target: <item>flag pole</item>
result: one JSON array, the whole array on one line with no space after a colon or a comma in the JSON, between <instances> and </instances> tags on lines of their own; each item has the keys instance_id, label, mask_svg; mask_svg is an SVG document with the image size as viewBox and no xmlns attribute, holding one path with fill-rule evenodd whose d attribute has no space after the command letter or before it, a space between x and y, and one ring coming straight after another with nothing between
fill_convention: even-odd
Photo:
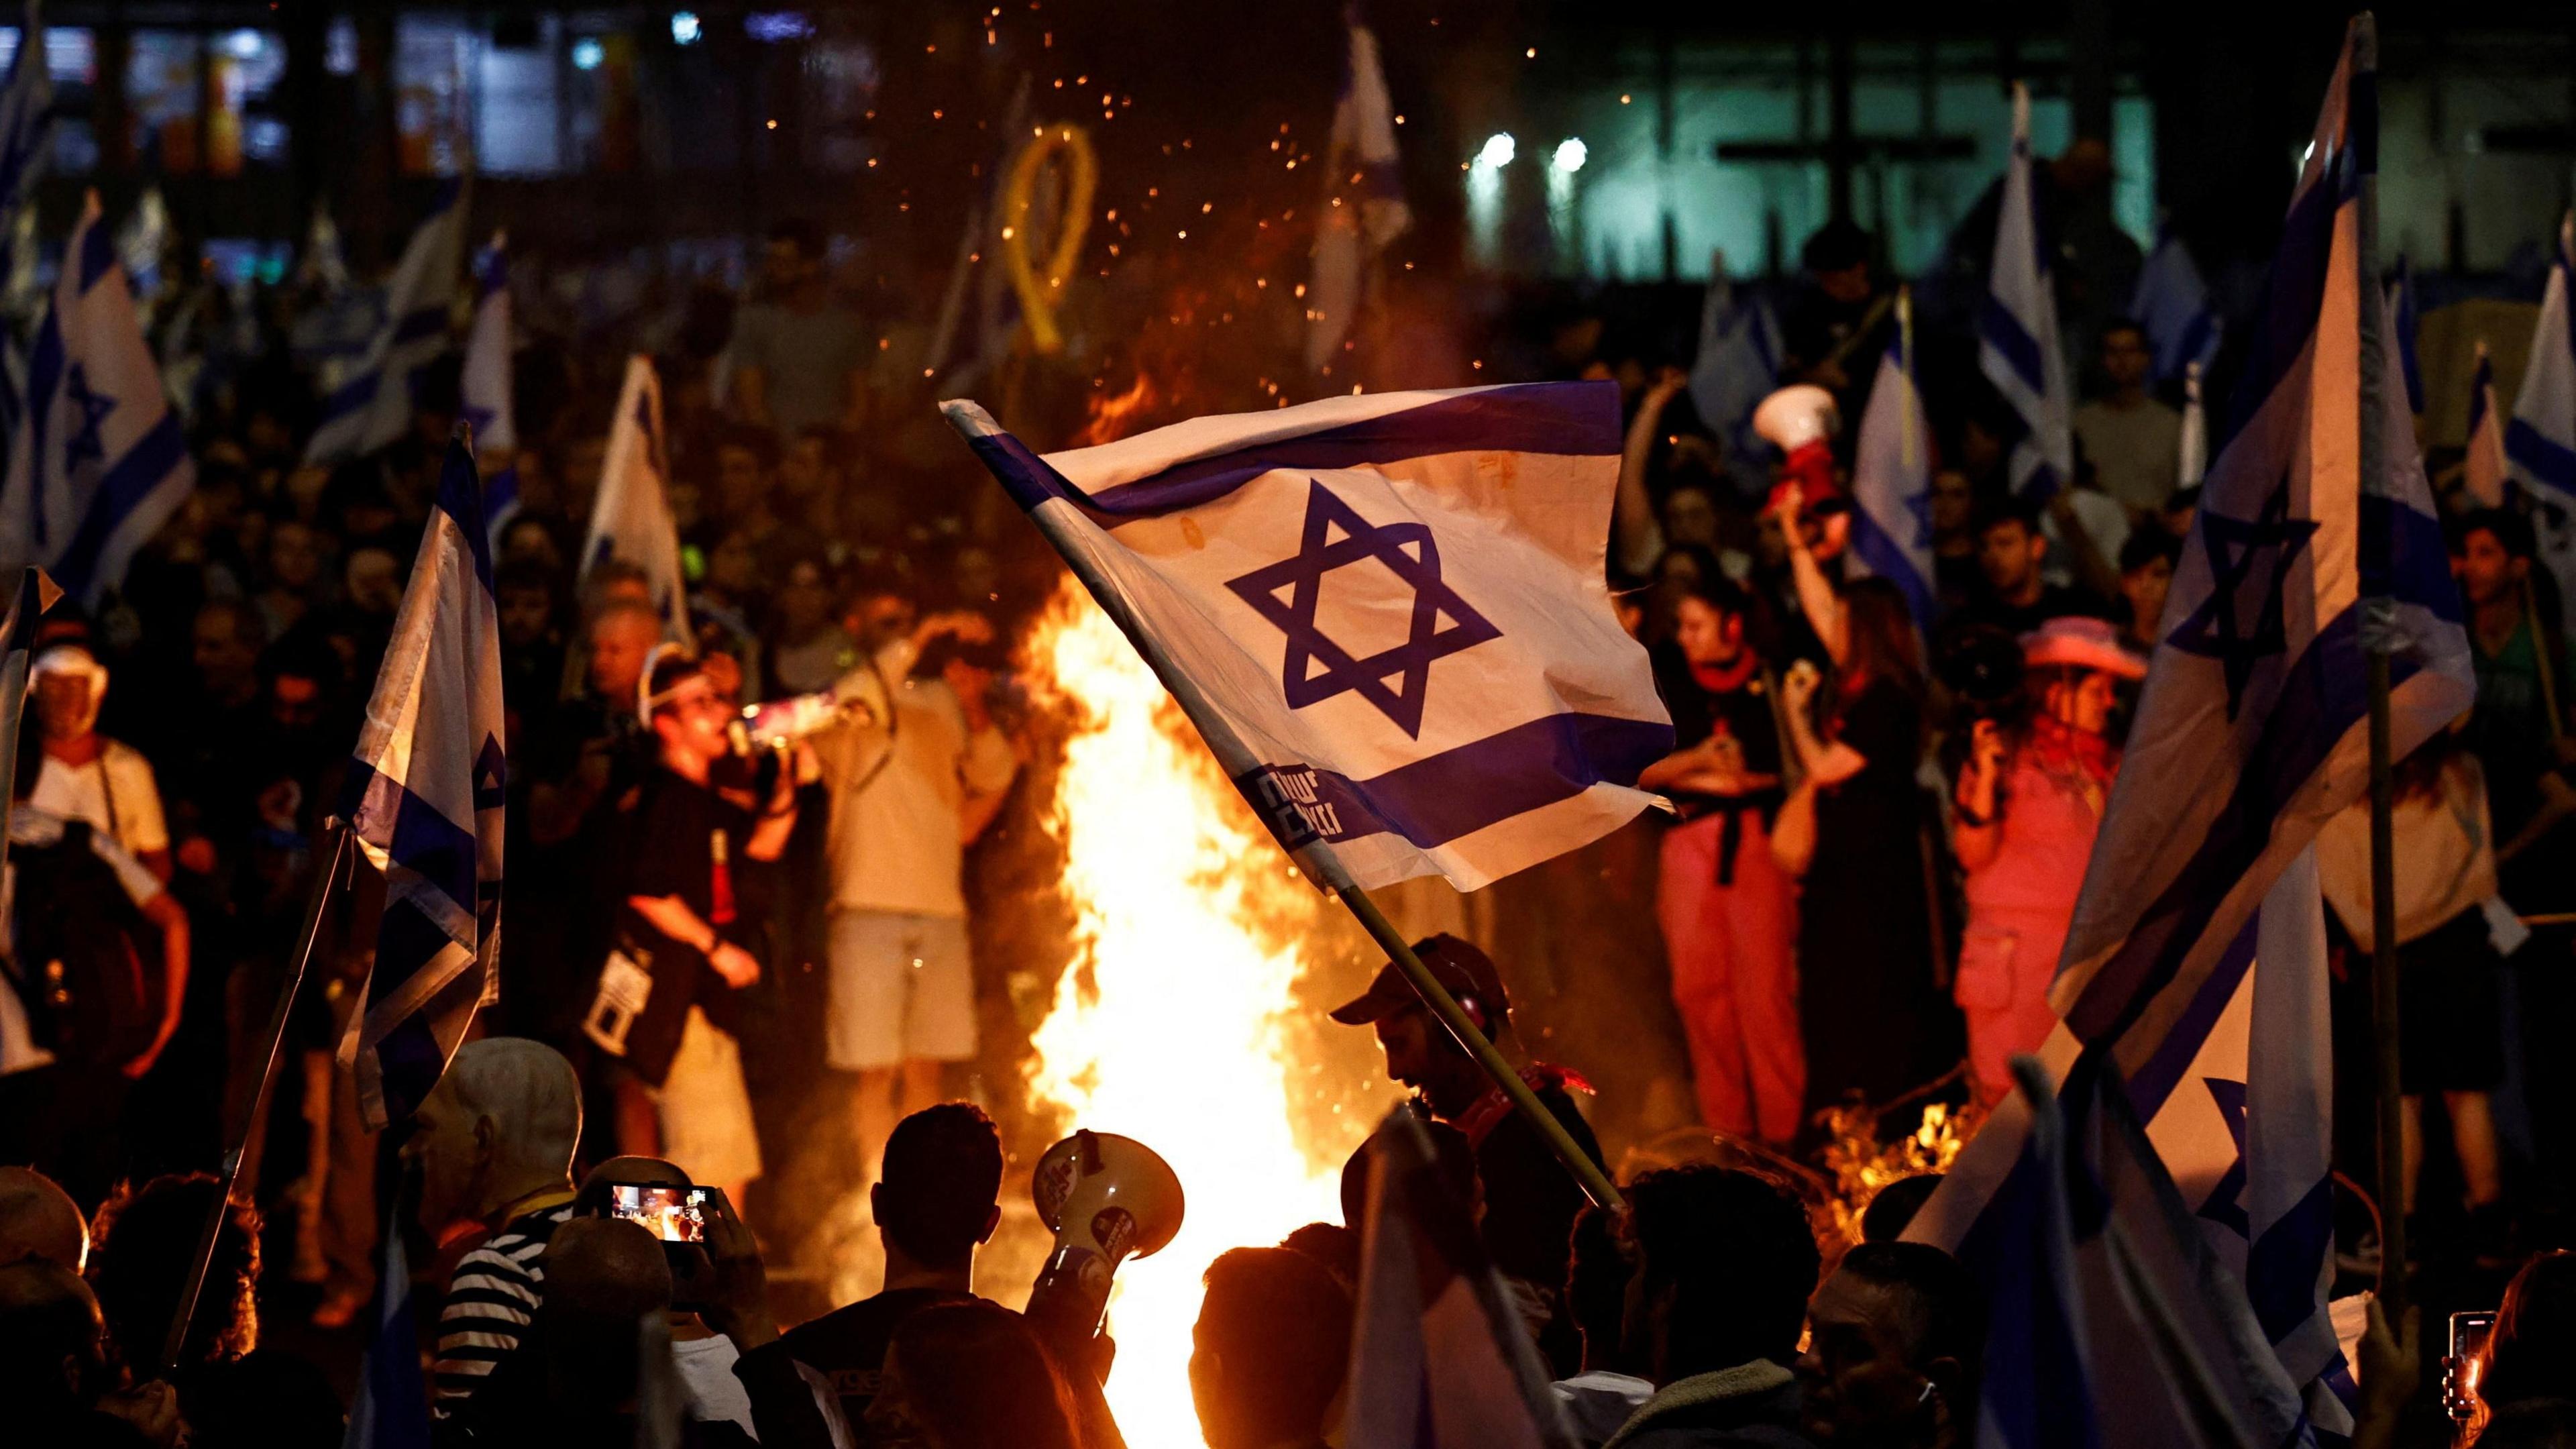
<instances>
[{"instance_id":1,"label":"flag pole","mask_svg":"<svg viewBox=\"0 0 2576 1449\"><path fill-rule=\"evenodd\" d=\"M2402 1323L2408 1303L2406 1214L2393 840L2393 756L2390 655L2396 626L2392 601L2381 596L2365 600L2364 635L2367 657L2372 939L2372 1007L2376 1063L2379 1188L2382 1201L2379 1299L2391 1324ZM2354 149L2356 170L2356 272L2362 295L2356 308L2358 339L2358 487L2363 497L2386 493L2382 393L2385 383L2377 286L2377 138L2375 17L2365 10L2352 23L2351 85L2370 103L2366 116L2347 97L2348 146Z\"/></svg>"},{"instance_id":2,"label":"flag pole","mask_svg":"<svg viewBox=\"0 0 2576 1449\"><path fill-rule=\"evenodd\" d=\"M1355 885L1341 885L1335 893L1405 977L1431 1011L1517 1109L1536 1128L1591 1199L1607 1211L1624 1210L1624 1200L1603 1169L1576 1143L1573 1137L1475 1023L1363 889Z\"/></svg>"},{"instance_id":3,"label":"flag pole","mask_svg":"<svg viewBox=\"0 0 2576 1449\"><path fill-rule=\"evenodd\" d=\"M259 1121L278 1063L293 1004L306 977L328 901L343 877L352 838L346 822L335 817L324 824L323 865L310 896L287 978L275 1001L264 1038L266 1044L256 1085L230 1128L217 1173L219 1192L210 1206L178 1297L176 1309L158 1360L158 1376L167 1380L178 1364L241 1169L248 1142Z\"/></svg>"},{"instance_id":4,"label":"flag pole","mask_svg":"<svg viewBox=\"0 0 2576 1449\"><path fill-rule=\"evenodd\" d=\"M8 846L7 826L15 795L15 771L38 620L60 596L60 591L41 568L31 565L22 568L0 650L5 650L5 661L0 663L0 868L5 868Z\"/></svg>"}]
</instances>

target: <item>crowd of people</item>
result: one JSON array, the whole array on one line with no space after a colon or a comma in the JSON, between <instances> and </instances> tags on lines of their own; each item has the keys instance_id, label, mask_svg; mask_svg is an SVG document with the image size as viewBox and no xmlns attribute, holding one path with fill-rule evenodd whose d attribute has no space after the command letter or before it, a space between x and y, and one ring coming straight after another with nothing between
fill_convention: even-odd
<instances>
[{"instance_id":1,"label":"crowd of people","mask_svg":"<svg viewBox=\"0 0 2576 1449\"><path fill-rule=\"evenodd\" d=\"M691 639L676 646L650 576L584 554L618 347L531 327L518 354L520 446L481 465L515 472L520 509L493 540L508 716L508 866L499 998L415 1121L370 1131L341 1054L375 938L365 889L334 899L196 1325L175 1365L157 1357L228 1116L243 1116L371 686L461 402L453 363L416 378L414 432L382 453L324 468L300 456L314 408L291 289L192 378L197 489L100 610L61 607L38 625L9 833L9 989L0 990L0 1159L41 1169L0 1178L0 1375L63 1442L322 1443L343 1403L312 1366L259 1343L262 1281L304 1284L314 1326L346 1330L374 1299L386 1226L464 1251L437 1281L435 1408L451 1443L556 1442L685 1402L694 1443L1114 1444L1096 1356L974 1295L975 1249L995 1232L1005 1161L992 1121L955 1097L981 1046L969 852L1000 816L1035 742L1008 642L1054 581L1004 510L964 497L965 455L924 459L925 392L888 379L889 346L834 287L812 227L774 232L749 299L699 295L638 334L664 349L670 508L684 554ZM2046 998L2195 506L2169 384L2102 282L2069 323L2089 380L2074 479L2043 505L2009 486L2015 422L1969 363L1926 341L1932 605L1854 567L1849 461L1781 472L1699 403L1687 356L1579 310L1520 319L1522 374L1613 380L1629 422L1606 558L1624 620L1651 653L1677 744L1640 782L1668 799L1651 886L1701 1127L1766 1162L1812 1155L1831 1109L1999 1099L2057 1020ZM1973 1284L1937 1249L1892 1240L1923 1188L1889 1189L1864 1245L1820 1241L1801 1195L1740 1163L1639 1176L1625 1217L1604 1214L1390 970L1333 1018L1375 1029L1390 1076L1418 1092L1455 1192L1590 1444L1953 1444L1973 1435L1979 1359ZM2478 663L2476 710L2403 764L2397 819L2410 1153L2396 1211L2438 1179L2456 1253L2500 1274L2553 1236L2569 1112L2562 1073L2535 1044L2564 989L2506 964L2564 958L2566 932L2519 919L2561 908L2575 811L2564 617L2527 510L2473 507L2452 489L2449 533ZM1367 1197L1361 1157L1345 1218L1208 1264L1192 1381L1215 1449L1324 1443L1344 1392ZM804 1134L849 1141L883 1247L882 1292L781 1331L751 1220L777 1241L775 1109L793 1097ZM1814 237L1782 304L1778 378L1819 389L1813 429L1860 417L1895 315L1869 239L1841 223ZM2569 1361L2566 1259L2541 1257L2516 1280L2488 1380L2546 1390ZM2366 818L2329 828L2318 853L2339 954L2371 949ZM1514 1051L1509 962L1447 935L1422 952L1488 1034ZM616 1187L702 1190L704 1242L675 1254L613 1209ZM784 749L742 750L744 706L830 693L833 703ZM1538 1097L1598 1160L1571 1070L1532 1065ZM2503 1411L2510 1422L2563 1433L2569 1407ZM2356 1043L2337 1083L2366 1101L2371 1063Z\"/></svg>"}]
</instances>

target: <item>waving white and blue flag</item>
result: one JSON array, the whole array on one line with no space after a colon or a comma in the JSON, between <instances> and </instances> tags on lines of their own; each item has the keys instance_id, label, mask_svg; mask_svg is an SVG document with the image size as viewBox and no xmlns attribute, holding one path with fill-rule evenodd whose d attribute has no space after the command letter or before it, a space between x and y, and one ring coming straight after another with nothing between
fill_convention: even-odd
<instances>
[{"instance_id":1,"label":"waving white and blue flag","mask_svg":"<svg viewBox=\"0 0 2576 1449\"><path fill-rule=\"evenodd\" d=\"M489 246L474 261L478 295L466 343L460 378L460 403L478 456L493 458L501 465L484 481L484 500L488 522L495 542L519 509L513 398L512 313L506 273L506 237L497 232Z\"/></svg>"},{"instance_id":2,"label":"waving white and blue flag","mask_svg":"<svg viewBox=\"0 0 2576 1449\"><path fill-rule=\"evenodd\" d=\"M2115 1168L2095 1156L2104 1198L2080 1218L2165 1253L2167 1268L2143 1277L2162 1313L2205 1321L2204 1362L2165 1372L2137 1294L2085 1297L2100 1443L2181 1443L2210 1405L2182 1389L2206 1381L2252 1442L2289 1444L2316 1430L2348 1432L2348 1374L2323 1300L2331 1255L2330 1076L2321 916L2311 848L2319 828L2367 788L2368 637L2388 647L2394 753L2408 753L2469 705L2474 690L2460 606L2401 387L2385 295L2366 274L2360 212L2376 153L2376 91L2368 17L2355 21L2287 218L2238 397L2242 422L2210 471L2051 994L2062 1021L2043 1054L2074 1138L2134 1118L2155 1150ZM1970 1146L1911 1234L1958 1247L1970 1261L2014 1262L1998 1237L2029 1177L2029 1111L2009 1103ZM2178 1202L2193 1233L2158 1235Z\"/></svg>"},{"instance_id":3,"label":"waving white and blue flag","mask_svg":"<svg viewBox=\"0 0 2576 1449\"><path fill-rule=\"evenodd\" d=\"M2013 143L2000 203L1988 294L1977 317L1980 369L2020 418L2027 432L2010 458L2009 475L2013 490L2024 497L2043 502L2073 480L2073 443L2070 399L2053 285L2033 187L2028 87L2016 82L2013 93Z\"/></svg>"},{"instance_id":4,"label":"waving white and blue flag","mask_svg":"<svg viewBox=\"0 0 2576 1449\"><path fill-rule=\"evenodd\" d=\"M2181 377L2190 363L2206 364L2215 353L2220 337L2220 324L2199 269L2182 239L2168 228L2143 264L2130 305L2130 314L2146 332L2153 352L2156 379L2166 382Z\"/></svg>"},{"instance_id":5,"label":"waving white and blue flag","mask_svg":"<svg viewBox=\"0 0 2576 1449\"><path fill-rule=\"evenodd\" d=\"M685 588L676 524L666 496L669 476L660 387L650 357L631 355L607 445L583 551L580 577L586 581L593 568L615 559L640 569L652 590L654 607L664 615L667 635L676 642L690 638Z\"/></svg>"},{"instance_id":6,"label":"waving white and blue flag","mask_svg":"<svg viewBox=\"0 0 2576 1449\"><path fill-rule=\"evenodd\" d=\"M1618 626L1604 580L1605 555L1621 437L1615 388L1598 382L1349 396L1266 413L1201 418L1101 446L1038 457L969 401L943 404L948 417L1175 694L1221 764L1309 876L1328 888L1373 887L1437 872L1465 891L1598 838L1656 801L1633 786L1640 769L1668 751L1673 734L1643 650Z\"/></svg>"},{"instance_id":7,"label":"waving white and blue flag","mask_svg":"<svg viewBox=\"0 0 2576 1449\"><path fill-rule=\"evenodd\" d=\"M464 211L461 182L442 185L429 213L406 246L388 289L384 318L362 361L327 391L304 460L310 464L333 464L364 456L397 441L411 426L419 377L448 350L451 313L464 256Z\"/></svg>"},{"instance_id":8,"label":"waving white and blue flag","mask_svg":"<svg viewBox=\"0 0 2576 1449\"><path fill-rule=\"evenodd\" d=\"M1373 31L1360 20L1356 3L1345 8L1348 45L1344 85L1335 108L1324 175L1327 199L1319 208L1311 280L1305 299L1307 330L1305 357L1310 370L1326 368L1338 355L1362 305L1368 261L1411 226L1411 214L1403 194L1392 107Z\"/></svg>"},{"instance_id":9,"label":"waving white and blue flag","mask_svg":"<svg viewBox=\"0 0 2576 1449\"><path fill-rule=\"evenodd\" d=\"M2571 269L2576 269L2576 213L2562 220L2556 252L2545 287L2540 316L2513 415L2505 433L2505 449L2514 479L2537 497L2576 507L2576 306L2571 306Z\"/></svg>"},{"instance_id":10,"label":"waving white and blue flag","mask_svg":"<svg viewBox=\"0 0 2576 1449\"><path fill-rule=\"evenodd\" d=\"M38 564L68 592L91 605L122 582L129 561L184 501L193 487L194 469L180 424L169 408L158 369L140 329L132 296L94 192L89 194L26 361L23 419L8 440L7 480L0 487L0 565Z\"/></svg>"},{"instance_id":11,"label":"waving white and blue flag","mask_svg":"<svg viewBox=\"0 0 2576 1449\"><path fill-rule=\"evenodd\" d=\"M385 904L363 1010L352 1016L341 1059L354 1067L362 1113L373 1128L408 1116L433 1088L482 1003L496 996L506 779L505 729L492 553L472 451L461 439L449 445L436 498L358 739L343 813L360 848L386 879Z\"/></svg>"},{"instance_id":12,"label":"waving white and blue flag","mask_svg":"<svg viewBox=\"0 0 2576 1449\"><path fill-rule=\"evenodd\" d=\"M1938 607L1930 529L1931 437L1912 369L1910 303L1900 291L1898 336L1883 356L1858 435L1852 469L1851 557L1862 571L1891 580L1903 592L1918 626L1930 630Z\"/></svg>"}]
</instances>

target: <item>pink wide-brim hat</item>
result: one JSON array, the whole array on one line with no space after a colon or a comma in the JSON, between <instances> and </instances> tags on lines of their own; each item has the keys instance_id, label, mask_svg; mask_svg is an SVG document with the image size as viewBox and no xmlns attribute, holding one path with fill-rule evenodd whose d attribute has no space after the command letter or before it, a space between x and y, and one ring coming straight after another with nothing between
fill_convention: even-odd
<instances>
[{"instance_id":1,"label":"pink wide-brim hat","mask_svg":"<svg viewBox=\"0 0 2576 1449\"><path fill-rule=\"evenodd\" d=\"M2121 646L2111 624L2101 619L2078 616L2062 616L2044 621L2037 629L2020 637L2025 667L2072 667L2096 670L2129 680L2141 679L2147 671L2147 663Z\"/></svg>"}]
</instances>

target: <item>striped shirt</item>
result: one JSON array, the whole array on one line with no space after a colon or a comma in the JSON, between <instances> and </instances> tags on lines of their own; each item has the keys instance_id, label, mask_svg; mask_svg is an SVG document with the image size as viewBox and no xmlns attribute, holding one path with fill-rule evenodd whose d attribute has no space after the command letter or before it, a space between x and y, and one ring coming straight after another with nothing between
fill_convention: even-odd
<instances>
[{"instance_id":1,"label":"striped shirt","mask_svg":"<svg viewBox=\"0 0 2576 1449\"><path fill-rule=\"evenodd\" d=\"M553 1231L574 1214L571 1201L521 1215L457 1262L440 1321L434 1375L435 1410L441 1418L475 1392L500 1361L518 1349L537 1312L543 1289L543 1257Z\"/></svg>"}]
</instances>

